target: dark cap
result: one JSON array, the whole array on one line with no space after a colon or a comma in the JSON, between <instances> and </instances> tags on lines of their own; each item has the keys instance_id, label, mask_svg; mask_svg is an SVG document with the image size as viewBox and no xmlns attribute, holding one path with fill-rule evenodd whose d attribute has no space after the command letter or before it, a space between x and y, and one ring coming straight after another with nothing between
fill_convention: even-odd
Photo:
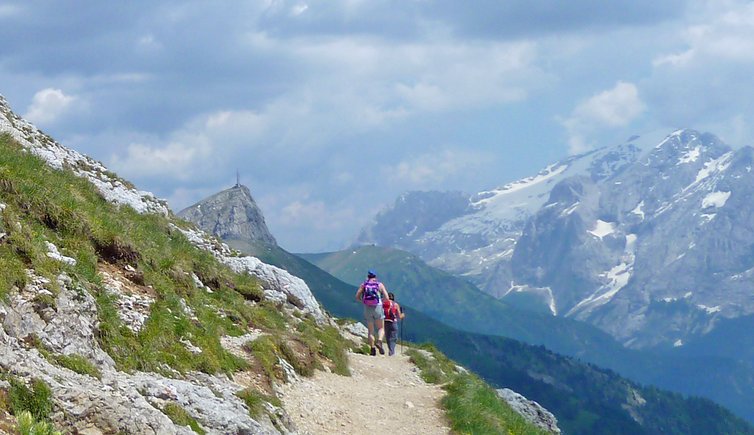
<instances>
[{"instance_id":1,"label":"dark cap","mask_svg":"<svg viewBox=\"0 0 754 435\"><path fill-rule=\"evenodd\" d=\"M370 277L375 277L377 276L375 271L371 269L369 270L368 271L367 276Z\"/></svg>"}]
</instances>

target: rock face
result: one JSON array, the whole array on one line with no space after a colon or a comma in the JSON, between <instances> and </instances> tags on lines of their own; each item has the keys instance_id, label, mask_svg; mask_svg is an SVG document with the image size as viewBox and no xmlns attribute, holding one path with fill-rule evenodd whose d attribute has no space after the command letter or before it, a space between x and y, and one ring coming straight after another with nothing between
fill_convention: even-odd
<instances>
[{"instance_id":1,"label":"rock face","mask_svg":"<svg viewBox=\"0 0 754 435\"><path fill-rule=\"evenodd\" d=\"M561 432L557 425L557 420L555 416L546 409L534 401L529 400L525 397L509 389L496 389L497 395L504 400L518 413L523 416L526 420L540 428L554 434L560 434Z\"/></svg>"},{"instance_id":2,"label":"rock face","mask_svg":"<svg viewBox=\"0 0 754 435\"><path fill-rule=\"evenodd\" d=\"M358 242L398 247L418 254L430 264L470 279L486 292L515 304L537 305L555 315L585 320L608 332L629 347L679 346L708 334L722 318L735 318L754 314L754 257L750 256L754 240L754 208L750 199L754 193L754 149L749 147L733 150L711 134L704 134L691 130L679 130L661 140L646 140L640 148L632 142L573 157L547 167L538 175L468 197L468 205L459 208L456 194L432 194L434 204L454 203L436 212L446 220L425 225L426 194L406 194L362 232ZM400 220L402 233L377 230Z\"/></svg>"},{"instance_id":3,"label":"rock face","mask_svg":"<svg viewBox=\"0 0 754 435\"><path fill-rule=\"evenodd\" d=\"M263 214L253 199L249 190L245 185L238 185L215 194L179 212L178 216L194 223L200 228L225 240L232 239L262 242L268 244L277 245L276 241L267 228Z\"/></svg>"}]
</instances>

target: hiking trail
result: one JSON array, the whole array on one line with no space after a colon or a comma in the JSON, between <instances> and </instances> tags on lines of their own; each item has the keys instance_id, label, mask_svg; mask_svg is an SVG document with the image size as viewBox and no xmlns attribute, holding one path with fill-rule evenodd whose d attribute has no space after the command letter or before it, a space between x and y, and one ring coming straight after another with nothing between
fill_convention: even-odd
<instances>
[{"instance_id":1,"label":"hiking trail","mask_svg":"<svg viewBox=\"0 0 754 435\"><path fill-rule=\"evenodd\" d=\"M449 424L439 402L445 393L440 386L427 383L419 377L419 369L404 355L398 353L393 356L369 356L349 352L349 366L353 376L347 377L324 371L317 371L312 378L304 378L282 387L284 407L303 435L338 434L364 435L378 433L399 433L409 435L450 434Z\"/></svg>"}]
</instances>

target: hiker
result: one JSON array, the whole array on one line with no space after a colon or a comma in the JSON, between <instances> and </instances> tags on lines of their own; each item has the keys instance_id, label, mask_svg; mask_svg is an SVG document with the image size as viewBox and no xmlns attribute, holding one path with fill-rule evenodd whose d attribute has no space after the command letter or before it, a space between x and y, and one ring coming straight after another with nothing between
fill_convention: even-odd
<instances>
[{"instance_id":1,"label":"hiker","mask_svg":"<svg viewBox=\"0 0 754 435\"><path fill-rule=\"evenodd\" d=\"M395 348L398 336L398 322L402 320L405 316L401 307L395 300L395 296L393 292L388 292L388 299L383 302L383 309L385 317L385 334L389 352L388 355L391 356L395 354Z\"/></svg>"},{"instance_id":2,"label":"hiker","mask_svg":"<svg viewBox=\"0 0 754 435\"><path fill-rule=\"evenodd\" d=\"M377 280L376 274L373 270L369 270L367 274L367 280L359 286L355 296L357 300L363 303L364 307L364 315L368 329L368 339L370 347L370 354L375 357L376 351L375 346L383 356L385 352L382 343L384 336L384 311L382 307L382 300L387 300L389 296L385 286Z\"/></svg>"}]
</instances>

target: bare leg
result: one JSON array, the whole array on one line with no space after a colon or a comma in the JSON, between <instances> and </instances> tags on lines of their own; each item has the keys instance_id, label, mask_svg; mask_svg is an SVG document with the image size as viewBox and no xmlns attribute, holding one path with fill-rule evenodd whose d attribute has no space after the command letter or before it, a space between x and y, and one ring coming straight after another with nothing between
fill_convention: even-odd
<instances>
[{"instance_id":1,"label":"bare leg","mask_svg":"<svg viewBox=\"0 0 754 435\"><path fill-rule=\"evenodd\" d=\"M378 342L382 342L384 339L384 320L375 320L376 326L378 329L377 334L377 338Z\"/></svg>"},{"instance_id":2,"label":"bare leg","mask_svg":"<svg viewBox=\"0 0 754 435\"><path fill-rule=\"evenodd\" d=\"M377 342L376 346L379 350L380 354L385 354L384 349L382 345L382 343L384 339L384 320L375 320L376 326L378 328L377 335Z\"/></svg>"},{"instance_id":3,"label":"bare leg","mask_svg":"<svg viewBox=\"0 0 754 435\"><path fill-rule=\"evenodd\" d=\"M375 335L374 331L375 327L375 322L373 319L369 319L368 321L367 319L368 335L368 340L370 347L374 347L375 343Z\"/></svg>"}]
</instances>

